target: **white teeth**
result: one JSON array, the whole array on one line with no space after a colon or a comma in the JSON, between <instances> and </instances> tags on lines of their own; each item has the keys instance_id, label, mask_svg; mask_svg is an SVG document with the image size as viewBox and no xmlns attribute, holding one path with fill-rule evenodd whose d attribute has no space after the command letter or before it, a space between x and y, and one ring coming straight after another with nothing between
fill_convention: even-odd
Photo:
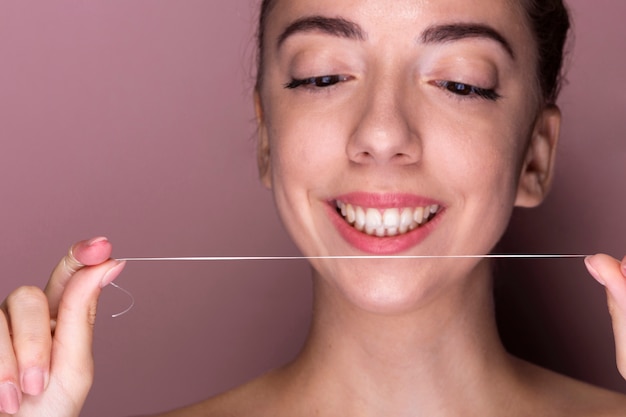
<instances>
[{"instance_id":1,"label":"white teeth","mask_svg":"<svg viewBox=\"0 0 626 417\"><path fill-rule=\"evenodd\" d=\"M362 231L364 230L366 222L366 217L364 209L360 207L356 207L356 217L355 224L354 224L357 230Z\"/></svg>"},{"instance_id":2,"label":"white teeth","mask_svg":"<svg viewBox=\"0 0 626 417\"><path fill-rule=\"evenodd\" d=\"M368 208L365 214L365 232L369 235L373 235L377 229L382 228L382 215L378 209ZM384 227L383 229L383 237L384 235Z\"/></svg>"},{"instance_id":3,"label":"white teeth","mask_svg":"<svg viewBox=\"0 0 626 417\"><path fill-rule=\"evenodd\" d=\"M425 211L423 207L419 207L417 208L416 208L413 214L413 219L418 225L422 223L423 221L424 215L424 211Z\"/></svg>"},{"instance_id":4,"label":"white teeth","mask_svg":"<svg viewBox=\"0 0 626 417\"><path fill-rule=\"evenodd\" d=\"M394 208L392 209L388 209L384 211L383 216L383 225L388 228L395 227L397 228L400 222L400 214L399 209Z\"/></svg>"},{"instance_id":5,"label":"white teeth","mask_svg":"<svg viewBox=\"0 0 626 417\"><path fill-rule=\"evenodd\" d=\"M411 209L407 208L405 208L402 212L400 218L400 220L399 233L402 234L406 233L410 228L413 218L413 213Z\"/></svg>"},{"instance_id":6,"label":"white teeth","mask_svg":"<svg viewBox=\"0 0 626 417\"><path fill-rule=\"evenodd\" d=\"M386 230L386 236L394 236L398 234L398 230L400 225L400 214L399 209L393 208L395 209L388 209L384 211L383 216L383 225Z\"/></svg>"},{"instance_id":7,"label":"white teeth","mask_svg":"<svg viewBox=\"0 0 626 417\"><path fill-rule=\"evenodd\" d=\"M347 213L347 205L344 203L340 201L337 201L336 206L337 204L337 207L340 211L343 217L346 217Z\"/></svg>"},{"instance_id":8,"label":"white teeth","mask_svg":"<svg viewBox=\"0 0 626 417\"><path fill-rule=\"evenodd\" d=\"M356 214L354 209L352 205L348 204L346 207L346 215L343 216L349 221L347 222L351 223L351 224L355 222L356 218Z\"/></svg>"},{"instance_id":9,"label":"white teeth","mask_svg":"<svg viewBox=\"0 0 626 417\"><path fill-rule=\"evenodd\" d=\"M426 223L440 211L440 205L432 205L423 207L409 208L393 208L385 209L365 208L337 201L336 205L339 211L346 221L360 231L380 237L401 235L413 230Z\"/></svg>"}]
</instances>

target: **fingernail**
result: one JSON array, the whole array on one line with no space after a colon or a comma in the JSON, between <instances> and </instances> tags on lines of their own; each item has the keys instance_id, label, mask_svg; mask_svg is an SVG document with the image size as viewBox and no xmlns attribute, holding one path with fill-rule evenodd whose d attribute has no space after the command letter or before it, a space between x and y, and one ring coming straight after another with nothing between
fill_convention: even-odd
<instances>
[{"instance_id":1,"label":"fingernail","mask_svg":"<svg viewBox=\"0 0 626 417\"><path fill-rule=\"evenodd\" d=\"M0 385L0 408L4 413L11 414L16 414L19 410L20 405L19 400L18 392L15 385L11 383L5 383Z\"/></svg>"},{"instance_id":2,"label":"fingernail","mask_svg":"<svg viewBox=\"0 0 626 417\"><path fill-rule=\"evenodd\" d=\"M37 368L31 368L24 372L22 379L22 391L27 394L35 396L41 394L44 390L45 380L43 372Z\"/></svg>"},{"instance_id":3,"label":"fingernail","mask_svg":"<svg viewBox=\"0 0 626 417\"><path fill-rule=\"evenodd\" d=\"M591 256L585 258L585 263L590 273L601 285L606 286L606 284L592 264Z\"/></svg>"},{"instance_id":4,"label":"fingernail","mask_svg":"<svg viewBox=\"0 0 626 417\"><path fill-rule=\"evenodd\" d=\"M127 261L120 261L116 260L114 266L107 271L102 279L100 286L103 288L108 285L120 274L124 267Z\"/></svg>"},{"instance_id":5,"label":"fingernail","mask_svg":"<svg viewBox=\"0 0 626 417\"><path fill-rule=\"evenodd\" d=\"M105 237L96 237L87 241L86 244L88 246L93 246L99 243L108 241L109 240Z\"/></svg>"}]
</instances>

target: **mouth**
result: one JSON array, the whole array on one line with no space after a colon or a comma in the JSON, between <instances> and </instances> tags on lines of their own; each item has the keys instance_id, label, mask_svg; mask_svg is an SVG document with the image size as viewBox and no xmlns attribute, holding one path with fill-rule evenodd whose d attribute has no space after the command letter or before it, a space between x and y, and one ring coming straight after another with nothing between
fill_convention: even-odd
<instances>
[{"instance_id":1,"label":"mouth","mask_svg":"<svg viewBox=\"0 0 626 417\"><path fill-rule=\"evenodd\" d=\"M389 208L383 209L359 206L338 200L335 203L337 212L345 221L349 225L358 231L370 236L383 237L391 237L403 235L424 226L433 220L441 210L440 206L436 204L414 207L409 207Z\"/></svg>"}]
</instances>

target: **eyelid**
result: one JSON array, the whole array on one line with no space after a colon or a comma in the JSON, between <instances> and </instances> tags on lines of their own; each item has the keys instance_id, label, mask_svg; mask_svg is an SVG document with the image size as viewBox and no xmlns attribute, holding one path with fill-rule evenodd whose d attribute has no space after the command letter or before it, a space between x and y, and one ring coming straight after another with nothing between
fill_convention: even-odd
<instances>
[{"instance_id":1,"label":"eyelid","mask_svg":"<svg viewBox=\"0 0 626 417\"><path fill-rule=\"evenodd\" d=\"M495 91L495 88L486 88L480 87L467 83L458 81L446 80L437 80L430 83L439 88L444 90L450 94L457 96L460 99L483 99L491 101L496 101L501 98L501 95ZM459 88L457 93L450 88L455 86L467 87L462 93ZM468 89L470 91L465 93Z\"/></svg>"},{"instance_id":2,"label":"eyelid","mask_svg":"<svg viewBox=\"0 0 626 417\"><path fill-rule=\"evenodd\" d=\"M328 88L340 83L352 80L355 77L351 76L342 74L326 74L328 75L323 75L307 77L303 78L292 78L292 80L284 85L285 88L290 89L295 89L299 87L317 88L321 89L324 88Z\"/></svg>"}]
</instances>

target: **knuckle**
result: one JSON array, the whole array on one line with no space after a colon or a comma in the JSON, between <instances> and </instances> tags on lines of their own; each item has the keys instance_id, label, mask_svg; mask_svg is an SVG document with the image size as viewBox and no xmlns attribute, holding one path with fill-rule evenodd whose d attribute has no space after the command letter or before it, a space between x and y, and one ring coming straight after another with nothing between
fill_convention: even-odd
<instances>
[{"instance_id":1,"label":"knuckle","mask_svg":"<svg viewBox=\"0 0 626 417\"><path fill-rule=\"evenodd\" d=\"M85 323L85 319L90 328L95 327L97 311L97 300L86 305L88 306L74 305L67 303L62 303L59 307L59 317L74 317L79 319L81 323Z\"/></svg>"},{"instance_id":2,"label":"knuckle","mask_svg":"<svg viewBox=\"0 0 626 417\"><path fill-rule=\"evenodd\" d=\"M606 294L607 303L608 311L612 319L615 320L618 316L619 313L616 307L614 300L609 291L607 291Z\"/></svg>"},{"instance_id":3,"label":"knuckle","mask_svg":"<svg viewBox=\"0 0 626 417\"><path fill-rule=\"evenodd\" d=\"M50 359L50 351L48 347L47 351L40 347L40 348L36 350L31 347L30 351L18 351L16 356L16 360L20 369L24 370L35 367L37 368L44 369L48 368Z\"/></svg>"},{"instance_id":4,"label":"knuckle","mask_svg":"<svg viewBox=\"0 0 626 417\"><path fill-rule=\"evenodd\" d=\"M88 309L87 316L87 321L90 327L94 328L96 323L97 309L97 303L91 303Z\"/></svg>"},{"instance_id":5,"label":"knuckle","mask_svg":"<svg viewBox=\"0 0 626 417\"><path fill-rule=\"evenodd\" d=\"M44 293L40 288L33 286L22 286L13 291L7 298L7 304L10 310L14 306L26 307L39 306L48 302Z\"/></svg>"},{"instance_id":6,"label":"knuckle","mask_svg":"<svg viewBox=\"0 0 626 417\"><path fill-rule=\"evenodd\" d=\"M74 248L72 247L69 251L67 255L63 259L63 265L66 271L73 275L75 273L79 270L85 265L78 261L74 254Z\"/></svg>"},{"instance_id":7,"label":"knuckle","mask_svg":"<svg viewBox=\"0 0 626 417\"><path fill-rule=\"evenodd\" d=\"M22 349L26 348L30 351L32 351L31 355L34 355L36 360L41 355L40 350L45 347L49 346L50 333L44 334L34 331L26 331L15 336L15 342L16 348L20 348Z\"/></svg>"}]
</instances>

